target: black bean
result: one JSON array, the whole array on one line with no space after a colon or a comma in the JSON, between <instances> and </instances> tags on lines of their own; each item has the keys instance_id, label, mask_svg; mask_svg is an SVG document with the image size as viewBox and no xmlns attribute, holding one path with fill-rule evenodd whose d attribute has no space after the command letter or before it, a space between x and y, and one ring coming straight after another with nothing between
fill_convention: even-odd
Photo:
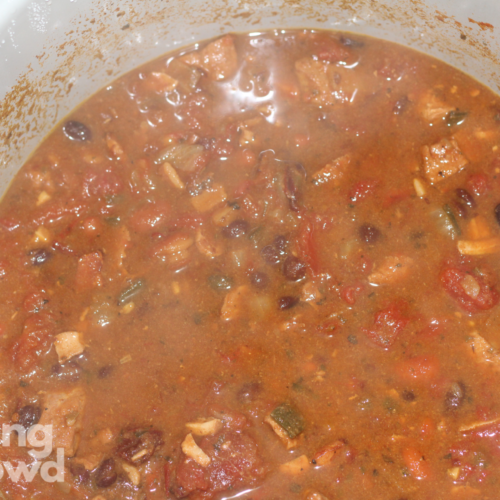
<instances>
[{"instance_id":1,"label":"black bean","mask_svg":"<svg viewBox=\"0 0 500 500\"><path fill-rule=\"evenodd\" d=\"M402 394L403 401L404 400L408 402L413 402L415 399L416 398L414 393L413 392L413 391L408 390L404 390Z\"/></svg>"},{"instance_id":2,"label":"black bean","mask_svg":"<svg viewBox=\"0 0 500 500\"><path fill-rule=\"evenodd\" d=\"M274 240L273 244L274 248L280 252L280 253L284 253L286 249L287 243L287 239L282 235L277 235Z\"/></svg>"},{"instance_id":3,"label":"black bean","mask_svg":"<svg viewBox=\"0 0 500 500\"><path fill-rule=\"evenodd\" d=\"M68 466L71 473L74 477L77 484L86 483L90 478L90 472L85 468L83 464L76 463L71 461Z\"/></svg>"},{"instance_id":4,"label":"black bean","mask_svg":"<svg viewBox=\"0 0 500 500\"><path fill-rule=\"evenodd\" d=\"M473 197L467 190L460 188L459 188L455 190L456 194L468 207L473 208L477 205Z\"/></svg>"},{"instance_id":5,"label":"black bean","mask_svg":"<svg viewBox=\"0 0 500 500\"><path fill-rule=\"evenodd\" d=\"M359 228L359 234L362 240L367 243L372 244L378 241L381 235L380 231L374 226L365 224Z\"/></svg>"},{"instance_id":6,"label":"black bean","mask_svg":"<svg viewBox=\"0 0 500 500\"><path fill-rule=\"evenodd\" d=\"M21 408L18 412L18 423L26 429L28 429L39 422L42 412L40 407L29 404L31 405L26 405Z\"/></svg>"},{"instance_id":7,"label":"black bean","mask_svg":"<svg viewBox=\"0 0 500 500\"><path fill-rule=\"evenodd\" d=\"M54 376L63 381L72 383L77 382L80 378L82 374L82 367L74 360L69 360L62 364L56 363L52 368L52 372Z\"/></svg>"},{"instance_id":8,"label":"black bean","mask_svg":"<svg viewBox=\"0 0 500 500\"><path fill-rule=\"evenodd\" d=\"M100 488L105 488L109 487L115 483L117 479L117 473L115 469L115 462L113 458L106 459L100 464L95 473L95 479L96 485Z\"/></svg>"},{"instance_id":9,"label":"black bean","mask_svg":"<svg viewBox=\"0 0 500 500\"><path fill-rule=\"evenodd\" d=\"M98 372L98 377L99 379L103 379L108 377L112 374L113 370L114 369L112 365L106 365L102 367L101 367Z\"/></svg>"},{"instance_id":10,"label":"black bean","mask_svg":"<svg viewBox=\"0 0 500 500\"><path fill-rule=\"evenodd\" d=\"M34 250L29 253L31 261L34 266L39 266L43 264L49 260L52 256L52 253L45 249L37 249L39 250Z\"/></svg>"},{"instance_id":11,"label":"black bean","mask_svg":"<svg viewBox=\"0 0 500 500\"><path fill-rule=\"evenodd\" d=\"M87 126L80 122L71 120L65 123L63 127L63 132L69 139L77 141L90 141L92 137L92 134L90 130Z\"/></svg>"},{"instance_id":12,"label":"black bean","mask_svg":"<svg viewBox=\"0 0 500 500\"><path fill-rule=\"evenodd\" d=\"M451 410L456 410L460 408L463 404L465 400L466 391L463 383L459 382L456 382L451 385L450 390L446 392L445 397L445 405L446 409Z\"/></svg>"},{"instance_id":13,"label":"black bean","mask_svg":"<svg viewBox=\"0 0 500 500\"><path fill-rule=\"evenodd\" d=\"M254 272L250 275L250 280L252 284L253 285L257 288L264 288L268 285L269 281L269 278L267 274L263 272L258 271Z\"/></svg>"},{"instance_id":14,"label":"black bean","mask_svg":"<svg viewBox=\"0 0 500 500\"><path fill-rule=\"evenodd\" d=\"M497 204L494 210L496 219L499 225L500 223L500 204Z\"/></svg>"},{"instance_id":15,"label":"black bean","mask_svg":"<svg viewBox=\"0 0 500 500\"><path fill-rule=\"evenodd\" d=\"M269 245L268 245L261 249L261 254L264 260L267 264L274 265L278 264L280 261L280 255L278 251L273 246Z\"/></svg>"},{"instance_id":16,"label":"black bean","mask_svg":"<svg viewBox=\"0 0 500 500\"><path fill-rule=\"evenodd\" d=\"M247 221L239 219L232 222L226 227L222 231L223 235L228 238L238 238L245 235L249 229L249 224Z\"/></svg>"},{"instance_id":17,"label":"black bean","mask_svg":"<svg viewBox=\"0 0 500 500\"><path fill-rule=\"evenodd\" d=\"M406 109L410 101L409 100L407 96L403 96L396 102L393 108L393 114L399 115L403 113Z\"/></svg>"},{"instance_id":18,"label":"black bean","mask_svg":"<svg viewBox=\"0 0 500 500\"><path fill-rule=\"evenodd\" d=\"M467 218L468 213L467 210L467 206L461 202L457 201L454 200L452 204L453 206L454 211L459 217L463 218Z\"/></svg>"},{"instance_id":19,"label":"black bean","mask_svg":"<svg viewBox=\"0 0 500 500\"><path fill-rule=\"evenodd\" d=\"M278 301L278 308L281 310L285 310L289 309L293 307L298 303L299 299L298 297L290 296L282 296Z\"/></svg>"},{"instance_id":20,"label":"black bean","mask_svg":"<svg viewBox=\"0 0 500 500\"><path fill-rule=\"evenodd\" d=\"M296 257L292 256L288 256L285 261L283 267L283 273L287 280L294 281L298 281L304 278L306 274L306 264Z\"/></svg>"}]
</instances>

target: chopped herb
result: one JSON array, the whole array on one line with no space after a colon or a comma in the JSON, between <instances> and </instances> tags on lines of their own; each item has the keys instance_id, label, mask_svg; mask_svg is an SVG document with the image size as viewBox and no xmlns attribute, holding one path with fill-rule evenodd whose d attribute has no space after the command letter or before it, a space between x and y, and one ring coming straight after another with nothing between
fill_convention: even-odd
<instances>
[{"instance_id":1,"label":"chopped herb","mask_svg":"<svg viewBox=\"0 0 500 500\"><path fill-rule=\"evenodd\" d=\"M356 336L351 334L351 335L348 336L347 339L351 344L355 345L359 342L358 341Z\"/></svg>"},{"instance_id":2,"label":"chopped herb","mask_svg":"<svg viewBox=\"0 0 500 500\"><path fill-rule=\"evenodd\" d=\"M390 456L383 454L382 455L382 460L383 458L384 462L389 463L394 463L394 461Z\"/></svg>"},{"instance_id":3,"label":"chopped herb","mask_svg":"<svg viewBox=\"0 0 500 500\"><path fill-rule=\"evenodd\" d=\"M276 408L271 414L271 418L279 425L280 425L290 438L293 439L299 435L305 429L305 423L303 417L297 410L287 403L284 403Z\"/></svg>"},{"instance_id":4,"label":"chopped herb","mask_svg":"<svg viewBox=\"0 0 500 500\"><path fill-rule=\"evenodd\" d=\"M443 459L448 460L450 460L452 458L452 454L450 453L449 453L443 457Z\"/></svg>"},{"instance_id":5,"label":"chopped herb","mask_svg":"<svg viewBox=\"0 0 500 500\"><path fill-rule=\"evenodd\" d=\"M290 491L293 493L300 493L302 489L302 487L301 485L296 483L292 483L290 486Z\"/></svg>"},{"instance_id":6,"label":"chopped herb","mask_svg":"<svg viewBox=\"0 0 500 500\"><path fill-rule=\"evenodd\" d=\"M20 380L19 385L24 388L29 386L29 383L24 381L25 380Z\"/></svg>"}]
</instances>

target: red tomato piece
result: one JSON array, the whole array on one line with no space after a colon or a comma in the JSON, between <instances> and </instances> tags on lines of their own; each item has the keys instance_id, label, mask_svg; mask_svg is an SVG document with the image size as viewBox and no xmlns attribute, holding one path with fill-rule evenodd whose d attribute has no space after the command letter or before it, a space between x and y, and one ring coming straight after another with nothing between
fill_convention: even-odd
<instances>
[{"instance_id":1,"label":"red tomato piece","mask_svg":"<svg viewBox=\"0 0 500 500\"><path fill-rule=\"evenodd\" d=\"M400 308L396 305L392 305L376 313L374 320L374 326L370 329L363 329L364 333L377 345L384 348L388 348L395 342L398 335L402 332L409 322L409 319L403 316Z\"/></svg>"},{"instance_id":2,"label":"red tomato piece","mask_svg":"<svg viewBox=\"0 0 500 500\"><path fill-rule=\"evenodd\" d=\"M425 460L425 458L419 450L413 447L409 446L404 449L402 453L404 461L412 476L419 480L428 479L432 476L431 472L432 472L430 464Z\"/></svg>"},{"instance_id":3,"label":"red tomato piece","mask_svg":"<svg viewBox=\"0 0 500 500\"><path fill-rule=\"evenodd\" d=\"M484 174L472 174L466 182L467 186L472 192L478 196L483 195L489 191L489 184L487 176Z\"/></svg>"},{"instance_id":4,"label":"red tomato piece","mask_svg":"<svg viewBox=\"0 0 500 500\"><path fill-rule=\"evenodd\" d=\"M398 374L404 379L408 380L428 383L435 379L439 373L439 362L437 358L431 355L419 355L405 360L397 364L396 367Z\"/></svg>"},{"instance_id":5,"label":"red tomato piece","mask_svg":"<svg viewBox=\"0 0 500 500\"><path fill-rule=\"evenodd\" d=\"M472 313L490 309L498 303L499 299L499 294L494 288L486 283L483 277L474 275L457 268L448 268L440 273L440 279L446 290L458 303L464 309Z\"/></svg>"},{"instance_id":6,"label":"red tomato piece","mask_svg":"<svg viewBox=\"0 0 500 500\"><path fill-rule=\"evenodd\" d=\"M306 262L314 276L319 272L319 264L315 239L314 236L314 227L311 221L304 221L299 231L299 235L297 240L299 257L302 261Z\"/></svg>"},{"instance_id":7,"label":"red tomato piece","mask_svg":"<svg viewBox=\"0 0 500 500\"><path fill-rule=\"evenodd\" d=\"M349 50L341 44L338 40L327 34L320 33L318 34L314 34L312 38L312 53L320 60L335 63L347 60L351 54Z\"/></svg>"},{"instance_id":8,"label":"red tomato piece","mask_svg":"<svg viewBox=\"0 0 500 500\"><path fill-rule=\"evenodd\" d=\"M90 289L102 285L102 280L101 271L103 263L103 255L98 251L90 253L83 256L79 259L78 264L75 281L76 288L80 290Z\"/></svg>"},{"instance_id":9,"label":"red tomato piece","mask_svg":"<svg viewBox=\"0 0 500 500\"><path fill-rule=\"evenodd\" d=\"M141 233L145 233L156 229L165 223L170 212L170 206L165 202L159 202L157 203L149 204L139 209L134 213L131 216L129 220L129 226L135 231Z\"/></svg>"},{"instance_id":10,"label":"red tomato piece","mask_svg":"<svg viewBox=\"0 0 500 500\"><path fill-rule=\"evenodd\" d=\"M46 305L49 301L48 295L45 291L41 290L28 294L25 298L23 304L23 308L25 312L30 313L37 313L41 311Z\"/></svg>"},{"instance_id":11,"label":"red tomato piece","mask_svg":"<svg viewBox=\"0 0 500 500\"><path fill-rule=\"evenodd\" d=\"M41 356L47 353L50 349L52 337L54 333L54 325L51 315L46 312L40 312L40 313L29 315L24 324L23 330L18 340L13 344L11 348L15 366L22 371L26 371L32 369L39 360Z\"/></svg>"},{"instance_id":12,"label":"red tomato piece","mask_svg":"<svg viewBox=\"0 0 500 500\"><path fill-rule=\"evenodd\" d=\"M378 184L378 181L373 179L368 180L360 181L354 184L348 194L350 200L354 203L361 201L373 195Z\"/></svg>"}]
</instances>

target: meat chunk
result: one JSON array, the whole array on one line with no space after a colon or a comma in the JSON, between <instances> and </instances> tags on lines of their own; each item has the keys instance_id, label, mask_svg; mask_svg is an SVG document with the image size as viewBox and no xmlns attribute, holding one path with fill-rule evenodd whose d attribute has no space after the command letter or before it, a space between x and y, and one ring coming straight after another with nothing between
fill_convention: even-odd
<instances>
[{"instance_id":1,"label":"meat chunk","mask_svg":"<svg viewBox=\"0 0 500 500\"><path fill-rule=\"evenodd\" d=\"M306 57L298 60L295 64L295 70L299 83L303 100L318 105L332 105L338 102L350 102L357 91L349 80L347 71L325 61L321 61Z\"/></svg>"},{"instance_id":2,"label":"meat chunk","mask_svg":"<svg viewBox=\"0 0 500 500\"><path fill-rule=\"evenodd\" d=\"M445 104L436 94L433 90L429 90L419 101L420 112L424 119L430 122L440 119L444 119L449 113L455 109L454 107Z\"/></svg>"},{"instance_id":3,"label":"meat chunk","mask_svg":"<svg viewBox=\"0 0 500 500\"><path fill-rule=\"evenodd\" d=\"M181 446L183 453L190 458L196 462L199 466L205 467L209 465L211 461L210 457L197 445L191 433L186 436Z\"/></svg>"},{"instance_id":4,"label":"meat chunk","mask_svg":"<svg viewBox=\"0 0 500 500\"><path fill-rule=\"evenodd\" d=\"M186 427L190 430L192 434L199 436L203 436L212 435L216 433L221 429L223 425L221 420L217 419L210 419L208 420L203 420L195 422L186 423Z\"/></svg>"},{"instance_id":5,"label":"meat chunk","mask_svg":"<svg viewBox=\"0 0 500 500\"><path fill-rule=\"evenodd\" d=\"M472 353L474 357L478 363L486 363L491 365L496 370L500 370L500 353L489 342L476 332L472 332L469 337L468 344Z\"/></svg>"},{"instance_id":6,"label":"meat chunk","mask_svg":"<svg viewBox=\"0 0 500 500\"><path fill-rule=\"evenodd\" d=\"M264 475L265 471L255 441L245 433L225 430L217 434L203 438L198 445L200 449L209 459L209 463L203 468L191 458L184 456L176 467L175 478L173 482L172 491L177 498L184 498L191 495L202 498L209 499L213 498L217 492L229 491L241 486L251 486Z\"/></svg>"},{"instance_id":7,"label":"meat chunk","mask_svg":"<svg viewBox=\"0 0 500 500\"><path fill-rule=\"evenodd\" d=\"M248 287L246 285L242 285L231 291L226 295L221 311L221 319L228 321L241 317L247 306L247 300L249 293Z\"/></svg>"},{"instance_id":8,"label":"meat chunk","mask_svg":"<svg viewBox=\"0 0 500 500\"><path fill-rule=\"evenodd\" d=\"M384 260L368 277L369 282L375 285L387 284L394 283L408 276L413 265L413 259L407 256L399 255L394 256L387 256Z\"/></svg>"},{"instance_id":9,"label":"meat chunk","mask_svg":"<svg viewBox=\"0 0 500 500\"><path fill-rule=\"evenodd\" d=\"M190 53L179 59L187 65L198 67L206 71L211 80L223 80L231 77L236 73L238 66L238 60L233 38L231 35L226 35L211 43L201 50Z\"/></svg>"},{"instance_id":10,"label":"meat chunk","mask_svg":"<svg viewBox=\"0 0 500 500\"><path fill-rule=\"evenodd\" d=\"M59 363L63 363L68 360L75 356L80 354L84 351L85 347L81 340L81 335L79 332L69 331L56 335L54 343L55 348L59 359Z\"/></svg>"},{"instance_id":11,"label":"meat chunk","mask_svg":"<svg viewBox=\"0 0 500 500\"><path fill-rule=\"evenodd\" d=\"M49 393L45 396L43 404L43 412L39 422L40 425L53 425L53 448L63 448L66 457L70 457L74 456L78 448L80 440L80 435L82 428L83 412L85 407L86 397L83 388L77 388L69 392L57 392Z\"/></svg>"},{"instance_id":12,"label":"meat chunk","mask_svg":"<svg viewBox=\"0 0 500 500\"><path fill-rule=\"evenodd\" d=\"M425 174L428 180L433 184L439 182L460 171L467 165L468 161L460 149L455 139L443 139L434 145L422 147L422 155L424 163Z\"/></svg>"},{"instance_id":13,"label":"meat chunk","mask_svg":"<svg viewBox=\"0 0 500 500\"><path fill-rule=\"evenodd\" d=\"M330 162L324 167L318 171L313 174L313 181L317 184L331 183L334 186L338 186L341 179L344 175L350 162L350 155L344 155Z\"/></svg>"}]
</instances>

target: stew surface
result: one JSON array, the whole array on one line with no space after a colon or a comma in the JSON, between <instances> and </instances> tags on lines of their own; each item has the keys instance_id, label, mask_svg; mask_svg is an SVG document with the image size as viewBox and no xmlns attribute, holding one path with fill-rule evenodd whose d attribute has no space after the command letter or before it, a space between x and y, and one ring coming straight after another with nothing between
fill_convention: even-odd
<instances>
[{"instance_id":1,"label":"stew surface","mask_svg":"<svg viewBox=\"0 0 500 500\"><path fill-rule=\"evenodd\" d=\"M496 499L500 488L500 317L498 282L500 270L500 99L477 81L437 60L398 45L342 32L281 31L225 36L152 61L115 81L81 106L44 141L17 176L0 205L0 418L3 428L1 499L14 499L289 499L318 500L353 499ZM49 430L52 425L49 457L39 457L32 448ZM44 478L43 468L60 450L60 477ZM37 471L34 477L11 475L24 464ZM23 444L23 429L33 432Z\"/></svg>"}]
</instances>

